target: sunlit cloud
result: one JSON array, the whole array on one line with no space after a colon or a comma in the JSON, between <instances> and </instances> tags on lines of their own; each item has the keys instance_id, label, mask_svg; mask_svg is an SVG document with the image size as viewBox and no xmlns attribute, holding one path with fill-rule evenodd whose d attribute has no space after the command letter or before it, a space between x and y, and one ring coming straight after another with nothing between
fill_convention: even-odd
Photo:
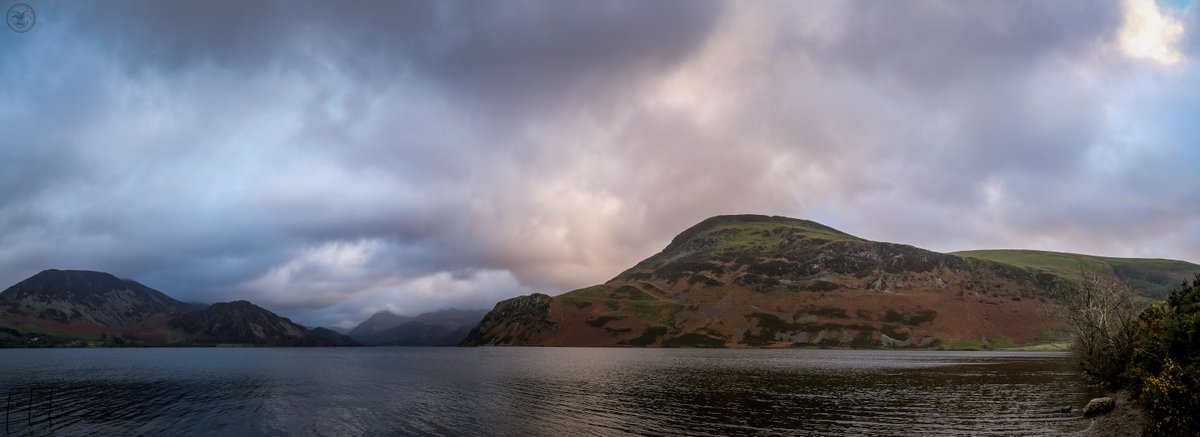
<instances>
[{"instance_id":1,"label":"sunlit cloud","mask_svg":"<svg viewBox=\"0 0 1200 437\"><path fill-rule=\"evenodd\" d=\"M1139 59L1147 59L1165 66L1174 66L1184 61L1184 56L1178 47L1185 31L1183 24L1160 9L1155 0L1126 0L1124 6L1124 20L1118 36L1120 48L1128 56Z\"/></svg>"}]
</instances>

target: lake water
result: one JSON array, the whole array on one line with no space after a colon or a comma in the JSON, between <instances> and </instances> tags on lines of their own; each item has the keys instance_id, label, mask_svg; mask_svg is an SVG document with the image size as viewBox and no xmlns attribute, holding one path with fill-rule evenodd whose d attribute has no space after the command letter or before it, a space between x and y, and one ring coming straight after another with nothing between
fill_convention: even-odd
<instances>
[{"instance_id":1,"label":"lake water","mask_svg":"<svg viewBox=\"0 0 1200 437\"><path fill-rule=\"evenodd\" d=\"M1076 433L1089 425L1077 412L1093 393L1062 354L921 351L526 348L249 348L245 349L151 348L143 349L0 349L0 401L5 401L7 433L15 435L121 435L554 435L931 435L1048 435ZM1059 412L1064 406L1075 406L1075 413Z\"/></svg>"}]
</instances>

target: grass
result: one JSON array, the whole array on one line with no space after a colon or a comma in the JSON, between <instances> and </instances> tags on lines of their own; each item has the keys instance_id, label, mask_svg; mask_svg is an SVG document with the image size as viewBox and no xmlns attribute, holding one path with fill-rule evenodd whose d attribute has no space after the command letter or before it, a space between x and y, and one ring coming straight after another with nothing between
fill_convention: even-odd
<instances>
[{"instance_id":1,"label":"grass","mask_svg":"<svg viewBox=\"0 0 1200 437\"><path fill-rule=\"evenodd\" d=\"M593 299L603 297L607 289L607 287L603 285L596 285L592 286L574 290L563 294L559 297L568 297L584 299Z\"/></svg>"},{"instance_id":2,"label":"grass","mask_svg":"<svg viewBox=\"0 0 1200 437\"><path fill-rule=\"evenodd\" d=\"M671 302L655 301L646 301L628 301L628 305L630 310L636 318L645 321L662 326L670 326L674 324L675 315L683 308L683 305Z\"/></svg>"},{"instance_id":3,"label":"grass","mask_svg":"<svg viewBox=\"0 0 1200 437\"><path fill-rule=\"evenodd\" d=\"M1069 351L1071 343L1070 341L1062 341L1058 342L1053 342L1016 346L1008 347L1000 349L1006 351L1028 351L1032 352L1051 351Z\"/></svg>"},{"instance_id":4,"label":"grass","mask_svg":"<svg viewBox=\"0 0 1200 437\"><path fill-rule=\"evenodd\" d=\"M60 331L55 329L51 326L47 327L43 326L27 324L4 324L0 321L1 326L19 331L26 337L49 337L59 341L80 341L95 340L99 338L98 335L84 336L76 333Z\"/></svg>"},{"instance_id":5,"label":"grass","mask_svg":"<svg viewBox=\"0 0 1200 437\"><path fill-rule=\"evenodd\" d=\"M1056 341L1040 343L1020 345L1013 343L1009 338L997 336L986 337L986 343L981 340L962 340L949 343L944 343L940 348L946 350L969 350L978 351L985 350L1008 351L1041 352L1070 351L1071 341Z\"/></svg>"},{"instance_id":6,"label":"grass","mask_svg":"<svg viewBox=\"0 0 1200 437\"><path fill-rule=\"evenodd\" d=\"M557 297L565 304L577 306L584 302L591 302L596 300L605 296L607 289L604 285L597 285L568 292Z\"/></svg>"},{"instance_id":7,"label":"grass","mask_svg":"<svg viewBox=\"0 0 1200 437\"><path fill-rule=\"evenodd\" d=\"M976 351L985 349L981 341L975 340L962 340L954 342L946 343L942 344L942 349L951 350L974 350Z\"/></svg>"},{"instance_id":8,"label":"grass","mask_svg":"<svg viewBox=\"0 0 1200 437\"><path fill-rule=\"evenodd\" d=\"M1064 327L1058 326L1059 327L1040 328L1035 331L1033 341L1037 343L1041 343L1058 344L1058 343L1069 344L1074 337L1066 331Z\"/></svg>"},{"instance_id":9,"label":"grass","mask_svg":"<svg viewBox=\"0 0 1200 437\"><path fill-rule=\"evenodd\" d=\"M1115 266L1125 266L1142 269L1192 273L1200 271L1200 266L1183 261L1160 259L1126 258L1105 257L1070 253L1029 250L975 250L971 251L952 252L953 255L989 260L1027 268L1032 268L1064 275L1077 275L1081 266L1088 269L1098 269L1111 271Z\"/></svg>"},{"instance_id":10,"label":"grass","mask_svg":"<svg viewBox=\"0 0 1200 437\"><path fill-rule=\"evenodd\" d=\"M790 233L807 239L822 240L829 242L844 241L861 241L860 238L828 228L819 227L806 221L797 220L791 221L742 222L738 221L717 224L704 231L703 235L721 234L721 238L713 250L719 252L733 252L756 248L764 250L771 250L778 249L786 234Z\"/></svg>"},{"instance_id":11,"label":"grass","mask_svg":"<svg viewBox=\"0 0 1200 437\"><path fill-rule=\"evenodd\" d=\"M188 337L183 333L174 329L169 329L166 333L166 341L168 344L187 343Z\"/></svg>"},{"instance_id":12,"label":"grass","mask_svg":"<svg viewBox=\"0 0 1200 437\"><path fill-rule=\"evenodd\" d=\"M951 254L969 258L993 261L1033 270L1048 272L1072 282L1078 280L1081 269L1086 270L1112 273L1129 284L1144 295L1152 297L1164 297L1167 292L1200 271L1200 265L1178 260L1106 257L1069 253L1031 250L976 250L957 252Z\"/></svg>"},{"instance_id":13,"label":"grass","mask_svg":"<svg viewBox=\"0 0 1200 437\"><path fill-rule=\"evenodd\" d=\"M988 342L988 346L993 350L1001 350L1009 348L1017 347L1017 345L1009 339L1005 337L996 336L987 337Z\"/></svg>"}]
</instances>

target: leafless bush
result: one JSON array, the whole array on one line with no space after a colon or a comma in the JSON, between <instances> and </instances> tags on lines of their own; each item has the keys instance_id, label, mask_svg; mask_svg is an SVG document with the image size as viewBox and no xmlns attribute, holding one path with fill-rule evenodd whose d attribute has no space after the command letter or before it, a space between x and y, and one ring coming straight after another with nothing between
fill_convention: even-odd
<instances>
[{"instance_id":1,"label":"leafless bush","mask_svg":"<svg viewBox=\"0 0 1200 437\"><path fill-rule=\"evenodd\" d=\"M1076 355L1085 371L1105 381L1114 382L1118 380L1134 352L1138 323L1138 316L1145 305L1129 286L1111 275L1081 268L1079 282L1067 285L1058 293L1057 300L1059 304L1055 316L1064 322L1075 338L1072 350Z\"/></svg>"}]
</instances>

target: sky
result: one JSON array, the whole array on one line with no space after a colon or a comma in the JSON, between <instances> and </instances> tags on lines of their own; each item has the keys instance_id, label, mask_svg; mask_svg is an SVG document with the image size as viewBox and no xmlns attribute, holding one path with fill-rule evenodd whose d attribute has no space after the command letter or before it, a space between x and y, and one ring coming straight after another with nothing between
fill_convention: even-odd
<instances>
[{"instance_id":1,"label":"sky","mask_svg":"<svg viewBox=\"0 0 1200 437\"><path fill-rule=\"evenodd\" d=\"M102 270L195 303L247 299L303 324L350 327L381 309L409 315L444 308L490 308L499 300L532 292L556 294L605 281L665 247L675 234L712 215L750 213L812 219L862 237L944 251L990 248L1021 248L1200 261L1200 9L1187 0L1071 1L438 1L434 2L158 1L71 2L22 0L36 11L36 25L22 34L0 26L0 283L2 288L48 268Z\"/></svg>"}]
</instances>

